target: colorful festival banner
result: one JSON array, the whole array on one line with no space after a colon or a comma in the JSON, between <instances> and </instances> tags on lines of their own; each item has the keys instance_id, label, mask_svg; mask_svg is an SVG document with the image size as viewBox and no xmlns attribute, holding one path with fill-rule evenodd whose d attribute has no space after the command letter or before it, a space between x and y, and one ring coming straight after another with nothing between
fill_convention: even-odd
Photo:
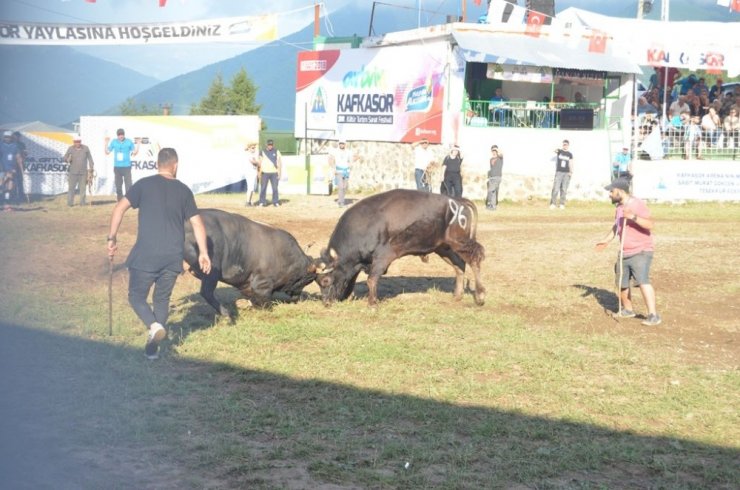
<instances>
[{"instance_id":1,"label":"colorful festival banner","mask_svg":"<svg viewBox=\"0 0 740 490\"><path fill-rule=\"evenodd\" d=\"M412 142L424 137L435 143L440 143L442 134L442 116L445 88L446 43L428 43L420 46L387 47L382 49L355 49L300 52L298 56L296 101L295 134L300 137L307 133L309 137L335 139L339 138L397 142Z\"/></svg>"},{"instance_id":2,"label":"colorful festival banner","mask_svg":"<svg viewBox=\"0 0 740 490\"><path fill-rule=\"evenodd\" d=\"M237 17L188 22L162 23L108 24L62 24L11 22L6 21L0 22L0 44L31 45L49 45L168 44L199 43L205 42L270 41L277 38L277 16L273 14L263 16Z\"/></svg>"}]
</instances>

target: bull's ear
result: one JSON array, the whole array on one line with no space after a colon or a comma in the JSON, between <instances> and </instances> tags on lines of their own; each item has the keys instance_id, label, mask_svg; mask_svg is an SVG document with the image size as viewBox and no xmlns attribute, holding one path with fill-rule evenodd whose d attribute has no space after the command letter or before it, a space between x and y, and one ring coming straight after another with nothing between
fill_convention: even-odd
<instances>
[{"instance_id":1,"label":"bull's ear","mask_svg":"<svg viewBox=\"0 0 740 490\"><path fill-rule=\"evenodd\" d=\"M311 263L307 268L307 272L310 273L315 273L317 270L317 264L315 263Z\"/></svg>"}]
</instances>

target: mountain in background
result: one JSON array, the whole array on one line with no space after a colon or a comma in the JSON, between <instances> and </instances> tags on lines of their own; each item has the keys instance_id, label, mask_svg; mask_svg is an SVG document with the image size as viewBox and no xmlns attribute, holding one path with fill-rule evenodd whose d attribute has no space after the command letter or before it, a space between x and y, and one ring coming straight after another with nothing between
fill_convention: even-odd
<instances>
[{"instance_id":1,"label":"mountain in background","mask_svg":"<svg viewBox=\"0 0 740 490\"><path fill-rule=\"evenodd\" d=\"M0 49L0 57L3 61L3 72L0 78L0 121L5 123L33 121L37 120L57 126L68 126L79 119L80 114L99 114L129 96L158 83L158 80L109 62L80 53L69 47L61 46L20 46L2 45Z\"/></svg>"},{"instance_id":2,"label":"mountain in background","mask_svg":"<svg viewBox=\"0 0 740 490\"><path fill-rule=\"evenodd\" d=\"M126 68L76 51L68 47L0 46L0 56L8 69L0 78L0 123L40 120L50 124L68 126L82 115L110 115L118 113L118 108L128 97L148 106L170 105L173 114L188 114L192 104L199 102L206 94L216 75L220 73L228 85L233 75L243 68L258 89L256 100L262 107L261 116L271 130L289 130L293 128L294 114L297 52L312 49L313 24L304 29L279 40L237 56L162 82ZM329 37L359 37L446 23L449 16L453 18L460 12L429 11L375 2L368 5L346 7L322 19L321 35ZM733 21L740 17L717 5L715 0L672 0L670 14L671 21L694 20ZM617 2L595 2L591 0L555 0L557 13L571 6L617 17L636 17L637 1ZM653 10L646 18L657 19L660 15L660 0L655 0Z\"/></svg>"}]
</instances>

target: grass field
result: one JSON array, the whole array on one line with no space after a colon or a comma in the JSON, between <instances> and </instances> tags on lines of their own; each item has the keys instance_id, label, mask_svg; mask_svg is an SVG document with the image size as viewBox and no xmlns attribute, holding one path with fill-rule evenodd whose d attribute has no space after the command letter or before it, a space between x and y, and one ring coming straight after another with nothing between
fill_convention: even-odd
<instances>
[{"instance_id":1,"label":"grass field","mask_svg":"<svg viewBox=\"0 0 740 490\"><path fill-rule=\"evenodd\" d=\"M379 284L380 306L368 308L363 274L351 300L325 309L314 284L307 287L305 300L264 310L240 309L236 322L218 318L197 293L199 285L191 276L180 277L172 298L173 312L161 360L152 363L143 357L144 331L126 302L127 274L122 264L135 239L135 211L125 217L113 274L113 336L108 335L108 265L104 244L112 202L97 198L93 207L68 209L62 197L21 206L16 212L0 214L0 247L4 250L0 286L0 470L11 488L515 488L737 488L740 477L740 355L740 252L740 204L650 205L657 222L653 278L663 325L643 328L641 318L615 321L608 312L616 309L613 270L618 244L599 254L593 246L610 229L613 209L606 203L571 203L566 210L549 211L545 202L503 203L494 214L479 207L478 239L488 250L482 275L489 294L485 306L475 306L471 293L454 302L452 269L435 256L426 265L413 256L396 261ZM198 206L223 208L286 229L316 257L341 213L332 198L290 196L281 208L243 208L241 195L200 195ZM216 294L233 308L239 292L223 285ZM647 312L638 293L635 307L641 316Z\"/></svg>"}]
</instances>

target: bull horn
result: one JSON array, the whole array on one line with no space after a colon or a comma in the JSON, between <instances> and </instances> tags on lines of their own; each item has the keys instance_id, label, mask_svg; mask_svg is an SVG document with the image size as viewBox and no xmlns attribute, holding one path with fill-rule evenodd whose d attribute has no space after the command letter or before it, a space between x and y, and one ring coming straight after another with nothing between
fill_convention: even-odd
<instances>
[{"instance_id":1,"label":"bull horn","mask_svg":"<svg viewBox=\"0 0 740 490\"><path fill-rule=\"evenodd\" d=\"M336 261L338 259L338 255L336 251L332 248L330 248L329 251L329 255L332 259Z\"/></svg>"}]
</instances>

